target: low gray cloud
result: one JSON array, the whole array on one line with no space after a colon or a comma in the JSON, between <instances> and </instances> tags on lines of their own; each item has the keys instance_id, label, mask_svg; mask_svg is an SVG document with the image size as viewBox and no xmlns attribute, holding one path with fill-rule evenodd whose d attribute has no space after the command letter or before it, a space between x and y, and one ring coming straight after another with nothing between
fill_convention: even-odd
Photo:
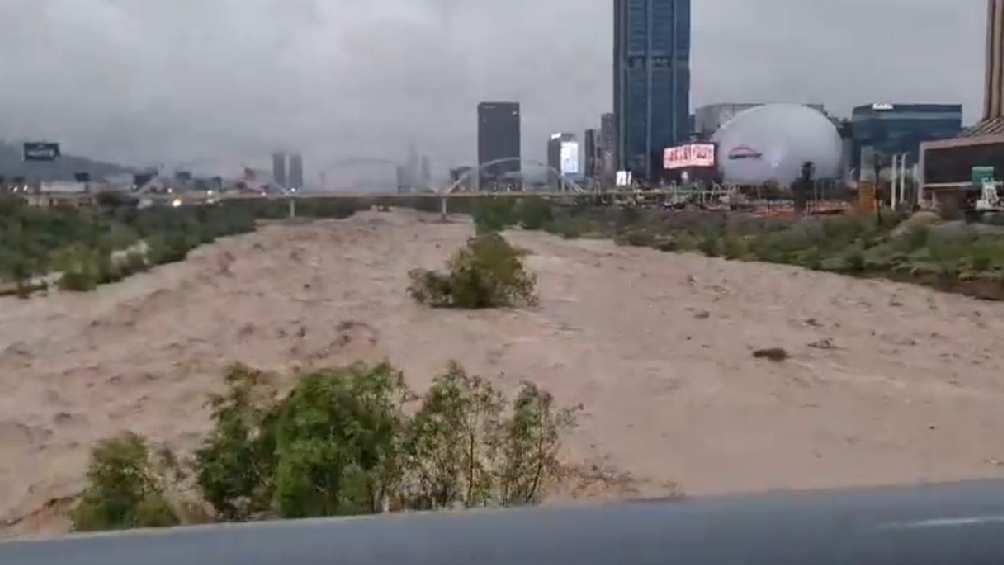
<instances>
[{"instance_id":1,"label":"low gray cloud","mask_svg":"<svg viewBox=\"0 0 1004 565\"><path fill-rule=\"evenodd\" d=\"M411 142L430 155L439 170L476 159L475 107L483 99L517 99L524 108L524 146L528 157L542 158L548 133L593 128L611 104L611 1L599 0L4 0L0 6L5 31L0 36L0 139L43 138L60 140L73 152L133 163L168 162L265 163L272 148L302 149L313 172L346 157L402 158ZM847 115L854 105L876 101L964 103L969 121L977 120L983 91L983 0L845 0L822 2L799 0L694 0L693 105L724 101L782 100L823 102L837 115Z\"/></svg>"}]
</instances>

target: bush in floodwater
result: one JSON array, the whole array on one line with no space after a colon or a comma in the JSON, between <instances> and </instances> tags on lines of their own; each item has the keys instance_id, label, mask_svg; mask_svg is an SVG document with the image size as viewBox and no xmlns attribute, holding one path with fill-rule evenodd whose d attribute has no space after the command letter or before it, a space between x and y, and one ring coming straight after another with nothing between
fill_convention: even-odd
<instances>
[{"instance_id":1,"label":"bush in floodwater","mask_svg":"<svg viewBox=\"0 0 1004 565\"><path fill-rule=\"evenodd\" d=\"M411 284L407 292L417 301L434 307L447 308L481 309L530 305L536 302L535 290L536 277L527 271L523 262L523 253L513 247L501 236L495 233L476 237L470 240L466 247L455 253L448 265L448 273L443 274L421 270L410 272Z\"/></svg>"},{"instance_id":2,"label":"bush in floodwater","mask_svg":"<svg viewBox=\"0 0 1004 565\"><path fill-rule=\"evenodd\" d=\"M520 224L524 229L531 230L541 230L554 219L550 204L545 199L538 197L524 198L517 206L516 213Z\"/></svg>"},{"instance_id":3,"label":"bush in floodwater","mask_svg":"<svg viewBox=\"0 0 1004 565\"><path fill-rule=\"evenodd\" d=\"M496 198L488 197L483 199L479 199L472 213L475 224L477 234L482 235L501 232L512 226L516 225L519 221L514 199L506 198Z\"/></svg>"}]
</instances>

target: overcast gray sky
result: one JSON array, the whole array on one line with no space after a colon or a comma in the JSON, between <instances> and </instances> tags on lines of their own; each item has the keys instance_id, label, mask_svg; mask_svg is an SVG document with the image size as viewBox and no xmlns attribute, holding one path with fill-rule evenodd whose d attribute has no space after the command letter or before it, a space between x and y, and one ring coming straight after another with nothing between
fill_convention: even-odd
<instances>
[{"instance_id":1,"label":"overcast gray sky","mask_svg":"<svg viewBox=\"0 0 1004 565\"><path fill-rule=\"evenodd\" d=\"M273 147L300 148L314 173L327 162L353 156L404 158L409 141L431 156L437 170L476 159L476 103L485 99L516 99L523 104L525 157L542 159L548 133L593 128L611 104L611 0L0 0L0 81L0 139L45 138L64 142L67 151L132 163L218 158L227 164L264 163ZM985 0L693 0L694 24L692 107L714 102L771 100L824 102L833 114L847 115L853 105L874 102L962 102L969 122L978 119L982 100Z\"/></svg>"}]
</instances>

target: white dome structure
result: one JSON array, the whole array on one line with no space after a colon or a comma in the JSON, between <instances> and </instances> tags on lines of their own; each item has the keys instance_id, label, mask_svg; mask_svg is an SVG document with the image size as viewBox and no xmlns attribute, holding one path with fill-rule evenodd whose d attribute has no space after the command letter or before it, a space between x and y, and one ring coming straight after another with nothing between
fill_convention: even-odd
<instances>
[{"instance_id":1,"label":"white dome structure","mask_svg":"<svg viewBox=\"0 0 1004 565\"><path fill-rule=\"evenodd\" d=\"M835 126L825 115L814 109L799 104L771 104L750 109L739 114L714 134L713 141L718 144L719 164L725 183L744 185L760 185L772 180L788 186L800 177L803 164L812 161L815 165L815 179L839 178L841 174L842 141Z\"/></svg>"}]
</instances>

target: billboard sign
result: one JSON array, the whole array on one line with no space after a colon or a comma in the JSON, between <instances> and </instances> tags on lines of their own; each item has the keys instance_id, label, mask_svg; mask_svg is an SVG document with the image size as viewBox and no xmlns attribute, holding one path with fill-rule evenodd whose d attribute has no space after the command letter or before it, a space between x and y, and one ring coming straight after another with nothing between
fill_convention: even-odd
<instances>
[{"instance_id":1,"label":"billboard sign","mask_svg":"<svg viewBox=\"0 0 1004 565\"><path fill-rule=\"evenodd\" d=\"M631 186L632 182L632 173L628 171L618 171L616 174L616 183L618 187L627 187Z\"/></svg>"},{"instance_id":2,"label":"billboard sign","mask_svg":"<svg viewBox=\"0 0 1004 565\"><path fill-rule=\"evenodd\" d=\"M715 158L716 149L714 144L689 144L664 150L664 169L671 170L686 168L707 168L714 167L716 163Z\"/></svg>"},{"instance_id":3,"label":"billboard sign","mask_svg":"<svg viewBox=\"0 0 1004 565\"><path fill-rule=\"evenodd\" d=\"M987 182L994 182L995 172L995 167L991 166L978 166L972 167L971 174L972 186L981 187Z\"/></svg>"},{"instance_id":4,"label":"billboard sign","mask_svg":"<svg viewBox=\"0 0 1004 565\"><path fill-rule=\"evenodd\" d=\"M577 175L581 173L580 166L580 147L578 142L574 141L562 141L560 148L560 171L562 175Z\"/></svg>"},{"instance_id":5,"label":"billboard sign","mask_svg":"<svg viewBox=\"0 0 1004 565\"><path fill-rule=\"evenodd\" d=\"M25 162L32 161L54 161L61 156L60 147L59 143L35 142L30 142L23 145L23 159Z\"/></svg>"},{"instance_id":6,"label":"billboard sign","mask_svg":"<svg viewBox=\"0 0 1004 565\"><path fill-rule=\"evenodd\" d=\"M763 158L763 153L748 145L741 145L734 148L730 151L728 156L729 160L759 160Z\"/></svg>"}]
</instances>

